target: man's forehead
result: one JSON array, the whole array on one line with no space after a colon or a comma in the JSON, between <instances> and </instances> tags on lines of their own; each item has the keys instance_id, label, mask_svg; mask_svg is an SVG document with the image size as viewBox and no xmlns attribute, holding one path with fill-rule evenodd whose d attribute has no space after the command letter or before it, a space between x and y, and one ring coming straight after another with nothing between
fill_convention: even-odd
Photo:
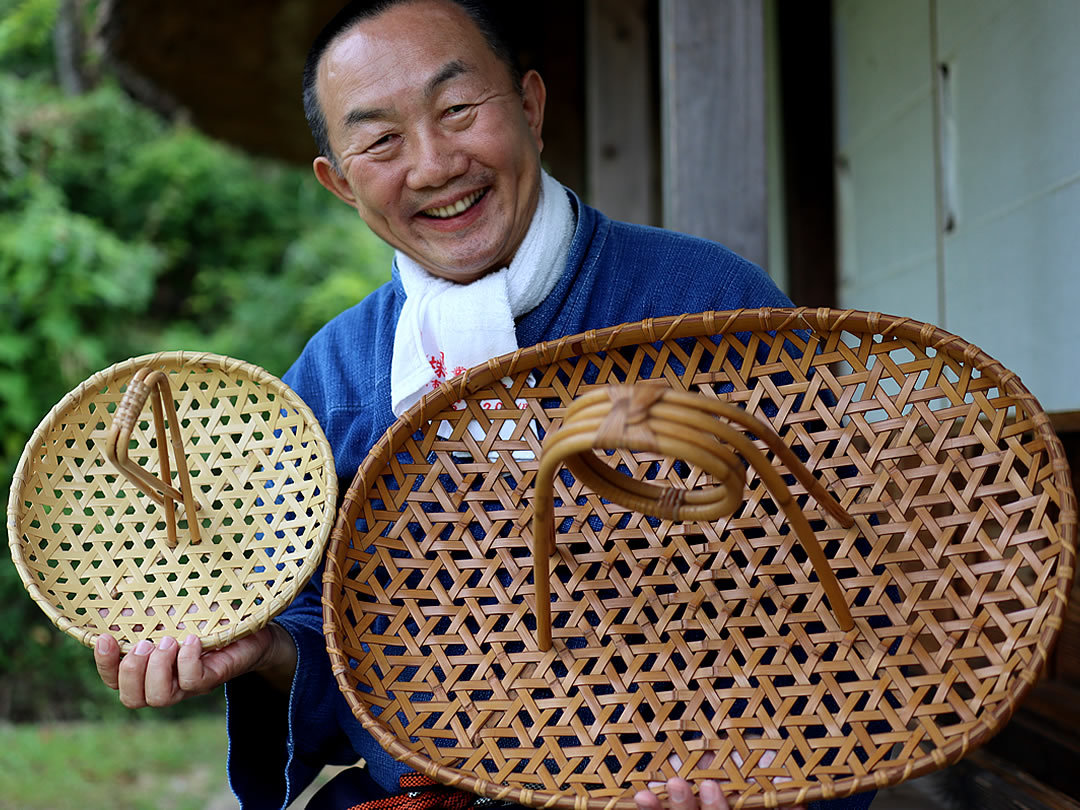
<instances>
[{"instance_id":1,"label":"man's forehead","mask_svg":"<svg viewBox=\"0 0 1080 810\"><path fill-rule=\"evenodd\" d=\"M318 91L324 104L337 99L348 105L354 101L340 95L391 99L404 90L420 90L427 96L445 82L457 76L481 72L488 68L504 69L471 19L458 7L440 0L417 0L394 6L376 16L359 21L336 37L325 52L318 71Z\"/></svg>"}]
</instances>

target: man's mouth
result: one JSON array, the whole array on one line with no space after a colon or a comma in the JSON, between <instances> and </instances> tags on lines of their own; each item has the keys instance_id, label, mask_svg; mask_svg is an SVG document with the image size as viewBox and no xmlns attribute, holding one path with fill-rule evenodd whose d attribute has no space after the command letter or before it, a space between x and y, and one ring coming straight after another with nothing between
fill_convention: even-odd
<instances>
[{"instance_id":1,"label":"man's mouth","mask_svg":"<svg viewBox=\"0 0 1080 810\"><path fill-rule=\"evenodd\" d=\"M473 206L487 193L488 189L486 188L474 192L449 205L422 210L421 214L428 217L439 219L447 219L461 214Z\"/></svg>"}]
</instances>

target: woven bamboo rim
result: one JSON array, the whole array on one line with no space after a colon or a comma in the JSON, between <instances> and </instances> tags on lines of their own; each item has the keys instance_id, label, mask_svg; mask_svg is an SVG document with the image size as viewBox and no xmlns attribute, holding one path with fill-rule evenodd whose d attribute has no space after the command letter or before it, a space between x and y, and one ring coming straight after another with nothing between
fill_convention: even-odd
<instances>
[{"instance_id":1,"label":"woven bamboo rim","mask_svg":"<svg viewBox=\"0 0 1080 810\"><path fill-rule=\"evenodd\" d=\"M707 313L630 324L552 341L494 360L450 381L404 415L372 450L345 497L330 543L324 580L324 628L334 673L357 720L397 759L440 782L541 808L631 808L634 791L677 773L691 780L718 779L735 808L777 807L885 787L954 762L1000 729L1039 674L1059 630L1073 572L1077 513L1064 454L1042 408L1014 375L973 345L928 324L882 314L821 309L778 309ZM555 477L558 576L552 577L553 648L543 653L536 642L531 523L542 438L558 428L574 398L607 383L660 385L737 405L771 427L856 522L839 528L784 464L772 460L823 545L855 619L855 630L843 632L755 467L747 467L745 504L732 518L683 524L644 517L597 496L566 472ZM616 450L605 462L650 482L701 490L717 483L694 465L676 465L658 454Z\"/></svg>"},{"instance_id":2,"label":"woven bamboo rim","mask_svg":"<svg viewBox=\"0 0 1080 810\"><path fill-rule=\"evenodd\" d=\"M11 556L28 592L58 628L90 647L103 632L112 634L125 652L140 640L197 634L205 648L218 648L259 629L289 604L320 562L336 507L337 480L329 445L307 405L281 381L255 365L208 353L170 352L133 358L96 373L67 395L49 412L27 443L14 476L8 503L8 533Z\"/></svg>"}]
</instances>

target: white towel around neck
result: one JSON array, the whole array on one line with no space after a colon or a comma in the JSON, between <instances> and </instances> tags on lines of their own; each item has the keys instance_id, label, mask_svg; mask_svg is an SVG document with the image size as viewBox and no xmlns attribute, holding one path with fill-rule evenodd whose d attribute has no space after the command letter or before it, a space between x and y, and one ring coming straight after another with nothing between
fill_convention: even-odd
<instances>
[{"instance_id":1,"label":"white towel around neck","mask_svg":"<svg viewBox=\"0 0 1080 810\"><path fill-rule=\"evenodd\" d=\"M391 371L391 402L394 415L398 417L425 394L435 389L445 380L473 366L518 348L514 320L532 310L549 294L564 271L575 226L574 216L565 188L542 170L539 199L529 230L509 265L464 285L436 277L400 251L395 251L395 263L407 297L396 328Z\"/></svg>"}]
</instances>

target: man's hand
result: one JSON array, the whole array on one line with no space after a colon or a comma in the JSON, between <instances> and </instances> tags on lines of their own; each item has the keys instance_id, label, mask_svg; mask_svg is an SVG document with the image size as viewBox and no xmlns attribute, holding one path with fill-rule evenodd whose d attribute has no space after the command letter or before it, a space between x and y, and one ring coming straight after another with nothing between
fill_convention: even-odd
<instances>
[{"instance_id":1,"label":"man's hand","mask_svg":"<svg viewBox=\"0 0 1080 810\"><path fill-rule=\"evenodd\" d=\"M262 629L220 649L203 653L198 636L189 636L181 643L168 636L156 646L148 640L141 640L130 654L122 657L117 642L109 635L100 636L95 646L95 659L99 675L107 686L118 691L121 702L130 709L170 706L192 696L206 693L226 682L248 672L259 672L274 686L285 691L289 689L296 666L297 651L289 633L279 625L272 623Z\"/></svg>"},{"instance_id":2,"label":"man's hand","mask_svg":"<svg viewBox=\"0 0 1080 810\"><path fill-rule=\"evenodd\" d=\"M729 806L718 784L710 779L700 784L699 797L695 797L691 785L685 780L675 776L666 783L669 799L668 810L729 810ZM635 800L638 810L661 810L661 801L652 791L644 790L635 794ZM801 805L790 810L805 810Z\"/></svg>"},{"instance_id":3,"label":"man's hand","mask_svg":"<svg viewBox=\"0 0 1080 810\"><path fill-rule=\"evenodd\" d=\"M729 810L729 805L718 783L712 780L702 782L699 789L699 796L695 796L690 783L679 777L672 777L666 784L669 799L668 810ZM635 794L635 800L638 810L663 810L659 797L650 790L642 790ZM760 761L761 767L769 767L775 756L774 752L768 751L763 754ZM679 757L673 755L669 761L677 771L682 764ZM713 755L706 753L703 758L703 766L708 767ZM741 758L737 752L733 754L737 763L741 764ZM799 805L788 810L806 810L803 806ZM650 787L659 787L660 783L650 783Z\"/></svg>"}]
</instances>

